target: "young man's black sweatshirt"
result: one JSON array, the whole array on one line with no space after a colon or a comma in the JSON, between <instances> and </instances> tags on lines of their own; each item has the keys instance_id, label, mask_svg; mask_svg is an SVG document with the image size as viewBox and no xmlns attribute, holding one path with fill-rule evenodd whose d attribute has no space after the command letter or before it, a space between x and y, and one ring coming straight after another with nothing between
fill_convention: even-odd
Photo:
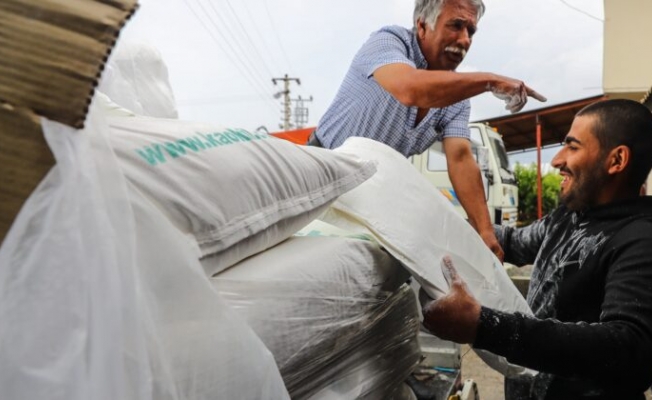
<instances>
[{"instance_id":1,"label":"young man's black sweatshirt","mask_svg":"<svg viewBox=\"0 0 652 400\"><path fill-rule=\"evenodd\" d=\"M528 295L528 301L535 318L517 314L507 314L483 307L475 346L505 356L510 362L541 371L530 382L506 380L507 399L644 399L643 393L652 383L652 197L641 198L602 206L582 212L573 212L563 207L525 228L496 227L497 235L505 252L505 261L517 265L534 264Z\"/></svg>"}]
</instances>

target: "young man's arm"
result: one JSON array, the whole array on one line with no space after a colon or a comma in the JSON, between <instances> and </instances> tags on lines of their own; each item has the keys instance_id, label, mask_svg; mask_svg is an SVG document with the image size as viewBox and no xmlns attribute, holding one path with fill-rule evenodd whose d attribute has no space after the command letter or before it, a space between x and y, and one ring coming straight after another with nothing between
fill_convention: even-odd
<instances>
[{"instance_id":1,"label":"young man's arm","mask_svg":"<svg viewBox=\"0 0 652 400\"><path fill-rule=\"evenodd\" d=\"M443 145L447 160L448 172L451 182L459 200L467 214L471 224L494 254L502 261L504 256L503 251L496 237L487 207L485 194L480 172L472 153L469 140L464 138L451 137L443 139Z\"/></svg>"},{"instance_id":2,"label":"young man's arm","mask_svg":"<svg viewBox=\"0 0 652 400\"><path fill-rule=\"evenodd\" d=\"M473 296L464 282L457 274L449 259L443 269L444 275L449 282L450 290L447 295L425 305L423 311L425 327L440 338L461 343L471 343L476 347L504 356L512 363L561 376L591 379L606 388L620 387L641 393L652 384L652 318L652 269L649 261L652 256L652 237L649 226L633 224L605 245L606 251L601 257L601 262L609 266L605 284L604 300L601 305L602 311L598 322L564 322L554 319L539 319L518 313L507 313L483 307Z\"/></svg>"}]
</instances>

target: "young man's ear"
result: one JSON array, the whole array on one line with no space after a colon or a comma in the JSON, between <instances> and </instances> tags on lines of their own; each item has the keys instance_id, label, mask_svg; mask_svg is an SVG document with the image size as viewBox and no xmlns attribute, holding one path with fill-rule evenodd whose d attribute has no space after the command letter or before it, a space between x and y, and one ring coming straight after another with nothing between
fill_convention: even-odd
<instances>
[{"instance_id":1,"label":"young man's ear","mask_svg":"<svg viewBox=\"0 0 652 400\"><path fill-rule=\"evenodd\" d=\"M631 161L631 151L629 147L624 145L620 145L611 150L607 158L608 173L612 175L623 172L630 163Z\"/></svg>"}]
</instances>

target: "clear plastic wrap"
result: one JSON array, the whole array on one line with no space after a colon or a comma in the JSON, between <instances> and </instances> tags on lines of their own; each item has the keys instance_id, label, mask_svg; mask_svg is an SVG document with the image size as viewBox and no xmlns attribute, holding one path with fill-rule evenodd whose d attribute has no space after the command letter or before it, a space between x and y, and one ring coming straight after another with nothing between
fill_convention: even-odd
<instances>
[{"instance_id":1,"label":"clear plastic wrap","mask_svg":"<svg viewBox=\"0 0 652 400\"><path fill-rule=\"evenodd\" d=\"M0 250L0 399L5 400L42 399L80 400L243 399L285 399L289 398L272 356L254 332L233 312L213 289L198 262L196 252L166 218L126 181L108 144L107 126L96 107L92 107L85 130L79 131L45 120L43 124L47 140L58 163L25 203Z\"/></svg>"},{"instance_id":2,"label":"clear plastic wrap","mask_svg":"<svg viewBox=\"0 0 652 400\"><path fill-rule=\"evenodd\" d=\"M343 398L374 397L373 393L386 393L405 379L418 362L420 354L416 337L419 323L418 311L414 294L409 288L403 287L408 275L396 260L383 251L375 242L351 238L314 236L322 226L315 230L312 224L301 232L310 233L310 237L294 237L264 252L252 257L213 277L212 282L222 296L249 324L274 355L286 385L293 399L307 398L323 389L322 397L334 391L341 394Z\"/></svg>"},{"instance_id":3,"label":"clear plastic wrap","mask_svg":"<svg viewBox=\"0 0 652 400\"><path fill-rule=\"evenodd\" d=\"M408 285L404 285L387 300L384 305L375 309L369 319L370 324L353 337L348 344L348 348L336 362L322 367L323 372L320 376L322 381L332 382L309 398L312 400L343 399L352 399L383 400L404 398L403 383L415 368L421 357L420 348L414 332L418 329L419 321L414 312L416 305L414 294Z\"/></svg>"}]
</instances>

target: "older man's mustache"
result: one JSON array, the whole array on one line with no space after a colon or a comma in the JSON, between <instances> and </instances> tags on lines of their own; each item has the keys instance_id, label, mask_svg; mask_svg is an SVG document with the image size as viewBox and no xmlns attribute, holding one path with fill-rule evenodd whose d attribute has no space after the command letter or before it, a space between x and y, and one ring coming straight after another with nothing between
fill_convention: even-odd
<instances>
[{"instance_id":1,"label":"older man's mustache","mask_svg":"<svg viewBox=\"0 0 652 400\"><path fill-rule=\"evenodd\" d=\"M455 54L459 54L463 59L465 57L467 52L466 49L460 47L452 46L448 46L443 50L446 52L450 52Z\"/></svg>"}]
</instances>

